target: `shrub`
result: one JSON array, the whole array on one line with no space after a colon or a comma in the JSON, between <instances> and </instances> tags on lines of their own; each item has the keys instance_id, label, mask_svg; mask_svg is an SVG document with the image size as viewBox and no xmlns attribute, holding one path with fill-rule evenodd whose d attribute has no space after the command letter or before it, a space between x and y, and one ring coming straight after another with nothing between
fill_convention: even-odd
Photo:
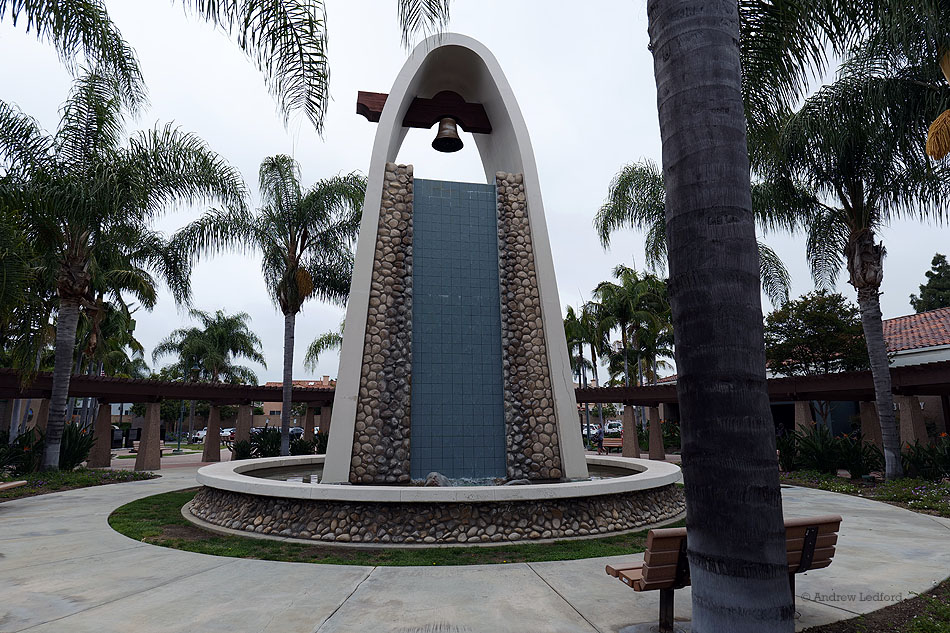
<instances>
[{"instance_id":1,"label":"shrub","mask_svg":"<svg viewBox=\"0 0 950 633\"><path fill-rule=\"evenodd\" d=\"M838 467L839 450L838 443L826 426L816 425L803 432L795 432L798 455L797 464L802 469L819 471L824 473L835 474Z\"/></svg>"},{"instance_id":2,"label":"shrub","mask_svg":"<svg viewBox=\"0 0 950 633\"><path fill-rule=\"evenodd\" d=\"M661 424L663 443L665 449L674 449L679 452L681 445L681 439L679 423L674 421L665 421Z\"/></svg>"},{"instance_id":3,"label":"shrub","mask_svg":"<svg viewBox=\"0 0 950 633\"><path fill-rule=\"evenodd\" d=\"M69 471L74 469L87 459L95 441L93 433L90 429L84 428L75 423L69 423L64 426L60 452L59 469Z\"/></svg>"},{"instance_id":4,"label":"shrub","mask_svg":"<svg viewBox=\"0 0 950 633\"><path fill-rule=\"evenodd\" d=\"M15 474L20 475L36 472L42 469L45 435L40 429L32 428L17 436L10 447L14 454L12 458L13 462L12 469Z\"/></svg>"},{"instance_id":5,"label":"shrub","mask_svg":"<svg viewBox=\"0 0 950 633\"><path fill-rule=\"evenodd\" d=\"M258 457L276 457L280 455L281 441L281 431L277 428L262 428L259 432L252 434L250 442L253 456Z\"/></svg>"},{"instance_id":6,"label":"shrub","mask_svg":"<svg viewBox=\"0 0 950 633\"><path fill-rule=\"evenodd\" d=\"M950 476L950 440L942 436L933 444L922 444L917 440L913 445L905 444L901 454L903 468L907 476L918 477L935 480L945 476Z\"/></svg>"},{"instance_id":7,"label":"shrub","mask_svg":"<svg viewBox=\"0 0 950 633\"><path fill-rule=\"evenodd\" d=\"M795 470L798 453L796 434L790 432L786 432L776 438L776 443L779 454L779 463L782 471L789 472Z\"/></svg>"},{"instance_id":8,"label":"shrub","mask_svg":"<svg viewBox=\"0 0 950 633\"><path fill-rule=\"evenodd\" d=\"M236 460L249 459L253 456L253 452L251 442L245 440L241 440L232 443L230 447L232 454L232 459Z\"/></svg>"},{"instance_id":9,"label":"shrub","mask_svg":"<svg viewBox=\"0 0 950 633\"><path fill-rule=\"evenodd\" d=\"M859 434L846 435L836 439L838 458L838 467L848 470L852 478L859 478L873 471L883 470L884 457L882 452L876 445L862 441Z\"/></svg>"},{"instance_id":10,"label":"shrub","mask_svg":"<svg viewBox=\"0 0 950 633\"><path fill-rule=\"evenodd\" d=\"M319 432L321 433L316 433L314 437L315 449L316 454L326 454L328 443L328 432Z\"/></svg>"},{"instance_id":11,"label":"shrub","mask_svg":"<svg viewBox=\"0 0 950 633\"><path fill-rule=\"evenodd\" d=\"M299 438L295 438L291 440L289 445L290 455L301 455L314 454L316 446L314 441L304 439L301 437Z\"/></svg>"}]
</instances>

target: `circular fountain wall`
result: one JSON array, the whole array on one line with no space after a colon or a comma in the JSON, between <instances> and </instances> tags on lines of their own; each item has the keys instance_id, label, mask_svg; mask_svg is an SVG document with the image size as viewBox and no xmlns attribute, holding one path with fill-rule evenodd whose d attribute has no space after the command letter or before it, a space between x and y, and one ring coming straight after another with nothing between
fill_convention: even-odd
<instances>
[{"instance_id":1,"label":"circular fountain wall","mask_svg":"<svg viewBox=\"0 0 950 633\"><path fill-rule=\"evenodd\" d=\"M315 469L323 466L322 454L218 463L200 468L197 477L203 487L186 509L185 516L205 527L232 530L279 539L297 539L328 544L358 544L380 546L489 545L504 542L524 542L604 536L645 528L677 518L685 509L678 466L664 462L616 457L586 456L592 468L620 470L619 476L595 480L525 485L436 487L347 485L292 482L263 478L259 475L277 469Z\"/></svg>"}]
</instances>

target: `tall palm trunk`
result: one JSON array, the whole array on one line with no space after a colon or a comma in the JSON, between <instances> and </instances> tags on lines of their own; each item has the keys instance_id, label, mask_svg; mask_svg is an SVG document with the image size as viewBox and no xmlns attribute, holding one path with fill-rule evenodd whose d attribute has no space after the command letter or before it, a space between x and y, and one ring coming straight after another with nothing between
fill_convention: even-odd
<instances>
[{"instance_id":1,"label":"tall palm trunk","mask_svg":"<svg viewBox=\"0 0 950 633\"><path fill-rule=\"evenodd\" d=\"M600 387L599 376L597 365L597 357L594 344L590 343L594 381L598 387ZM605 405L601 402L598 406L598 414L599 424L603 426L603 406Z\"/></svg>"},{"instance_id":2,"label":"tall palm trunk","mask_svg":"<svg viewBox=\"0 0 950 633\"><path fill-rule=\"evenodd\" d=\"M79 317L79 303L75 299L61 299L57 322L53 378L44 453L43 468L47 470L58 470L61 441L67 412L66 408L73 361L73 355L76 344L76 334Z\"/></svg>"},{"instance_id":3,"label":"tall palm trunk","mask_svg":"<svg viewBox=\"0 0 950 633\"><path fill-rule=\"evenodd\" d=\"M737 1L647 0L651 49L653 53L665 179L670 291L678 375L677 390L681 413L682 461L687 504L688 554L692 586L692 632L789 633L794 630L794 610L789 584L774 429L767 394L757 246L751 208L750 174L741 86Z\"/></svg>"},{"instance_id":4,"label":"tall palm trunk","mask_svg":"<svg viewBox=\"0 0 950 633\"><path fill-rule=\"evenodd\" d=\"M292 401L292 387L293 359L295 328L295 313L285 314L284 333L283 381L282 390L281 433L281 456L289 455L289 435Z\"/></svg>"},{"instance_id":5,"label":"tall palm trunk","mask_svg":"<svg viewBox=\"0 0 950 633\"><path fill-rule=\"evenodd\" d=\"M628 342L626 328L626 324L621 324L621 339L623 350L622 349L624 365L624 386L628 387L630 383L629 378L628 355Z\"/></svg>"}]
</instances>

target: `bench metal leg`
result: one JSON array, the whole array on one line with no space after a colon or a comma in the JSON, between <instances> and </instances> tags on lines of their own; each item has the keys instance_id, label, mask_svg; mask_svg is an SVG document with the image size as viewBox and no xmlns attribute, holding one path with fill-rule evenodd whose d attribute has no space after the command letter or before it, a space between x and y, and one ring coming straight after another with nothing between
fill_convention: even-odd
<instances>
[{"instance_id":1,"label":"bench metal leg","mask_svg":"<svg viewBox=\"0 0 950 633\"><path fill-rule=\"evenodd\" d=\"M659 620L659 633L674 633L673 625L674 619L673 611L674 601L674 589L660 589Z\"/></svg>"}]
</instances>

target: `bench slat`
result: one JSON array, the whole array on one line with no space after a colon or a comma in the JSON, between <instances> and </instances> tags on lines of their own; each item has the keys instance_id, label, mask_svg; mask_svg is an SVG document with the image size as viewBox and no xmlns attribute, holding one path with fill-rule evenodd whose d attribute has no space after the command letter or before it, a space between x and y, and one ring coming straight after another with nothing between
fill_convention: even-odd
<instances>
[{"instance_id":1,"label":"bench slat","mask_svg":"<svg viewBox=\"0 0 950 633\"><path fill-rule=\"evenodd\" d=\"M819 534L816 540L815 548L821 548L828 547L836 545L838 537L838 533L832 533L830 534ZM804 538L786 538L786 547L788 552L801 551L804 543Z\"/></svg>"},{"instance_id":2,"label":"bench slat","mask_svg":"<svg viewBox=\"0 0 950 633\"><path fill-rule=\"evenodd\" d=\"M620 573L636 569L640 569L643 565L642 561L637 563L607 565L605 570L608 575L615 577L619 577Z\"/></svg>"},{"instance_id":3,"label":"bench slat","mask_svg":"<svg viewBox=\"0 0 950 633\"><path fill-rule=\"evenodd\" d=\"M814 568L815 564L820 561L829 560L834 556L835 551L835 547L829 547L827 548L815 549L814 556L810 568ZM790 566L797 566L801 560L801 552L787 552L787 561Z\"/></svg>"}]
</instances>

